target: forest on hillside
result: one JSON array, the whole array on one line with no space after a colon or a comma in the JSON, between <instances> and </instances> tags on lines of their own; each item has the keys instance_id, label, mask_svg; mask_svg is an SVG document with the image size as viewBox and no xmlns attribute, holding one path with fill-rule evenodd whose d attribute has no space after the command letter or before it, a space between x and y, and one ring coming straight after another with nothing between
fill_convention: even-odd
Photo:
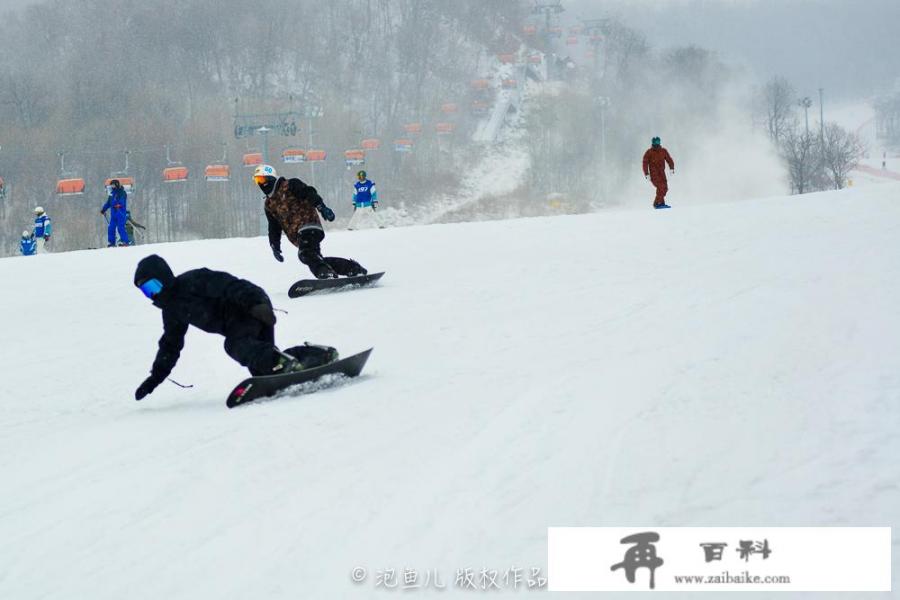
<instances>
[{"instance_id":1,"label":"forest on hillside","mask_svg":"<svg viewBox=\"0 0 900 600\"><path fill-rule=\"evenodd\" d=\"M529 164L514 193L474 205L458 216L466 219L591 210L629 198L628 188L640 175L640 156L654 134L679 143L679 157L717 147L709 139L728 136L751 124L750 98L734 94L744 78L712 51L694 46L655 49L640 31L606 14L585 22L550 17L527 0L330 0L264 0L251 6L232 0L89 0L77 3L48 0L9 15L0 25L0 176L5 179L7 196L0 206L0 254L12 254L35 205L44 206L57 224L52 250L88 248L103 244L105 224L98 211L106 197L105 180L125 173L135 181L129 204L136 220L149 226L145 242L256 235L261 232L260 196L244 163L264 152L283 174L313 183L342 220L351 213L351 187L357 166L345 165L344 152L378 140L365 153L365 164L388 210L414 211L457 191L465 174L499 146L515 143L526 150ZM508 137L491 144L473 142L473 133L501 89L481 87L497 68L499 56L520 63L540 62L546 79L527 83L526 99ZM58 196L57 180L67 177L84 179L83 195ZM285 163L283 151L324 151L328 160ZM164 181L164 169L178 166L190 172L186 180ZM228 181L207 181L209 166L228 168ZM398 139L408 139L412 151L396 152Z\"/></svg>"}]
</instances>

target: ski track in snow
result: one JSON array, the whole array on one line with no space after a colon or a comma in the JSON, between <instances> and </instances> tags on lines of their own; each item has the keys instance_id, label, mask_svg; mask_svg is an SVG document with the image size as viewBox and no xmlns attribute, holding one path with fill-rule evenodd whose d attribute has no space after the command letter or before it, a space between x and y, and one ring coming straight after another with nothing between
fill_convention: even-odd
<instances>
[{"instance_id":1,"label":"ski track in snow","mask_svg":"<svg viewBox=\"0 0 900 600\"><path fill-rule=\"evenodd\" d=\"M442 594L419 591L412 596L452 595L456 568L545 567L547 526L712 526L893 525L900 515L900 380L896 339L900 338L900 184L885 184L836 192L696 207L678 206L673 211L607 210L599 214L331 233L325 243L327 253L357 258L371 271L388 271L378 287L290 300L286 289L305 269L293 260L275 263L263 238L206 241L0 259L4 379L0 453L5 493L0 498L0 598L182 599L211 598L369 598L378 569L438 569L449 589ZM201 266L229 271L264 286L278 309L277 340L284 346L307 341L335 345L344 356L375 346L363 376L336 386L227 410L224 398L246 372L223 353L222 338L191 330L173 378L196 387L185 390L166 382L139 404L132 393L148 372L162 328L159 312L130 284L137 260L153 251L163 255L177 272ZM348 575L357 564L369 570L368 582L354 586Z\"/></svg>"}]
</instances>

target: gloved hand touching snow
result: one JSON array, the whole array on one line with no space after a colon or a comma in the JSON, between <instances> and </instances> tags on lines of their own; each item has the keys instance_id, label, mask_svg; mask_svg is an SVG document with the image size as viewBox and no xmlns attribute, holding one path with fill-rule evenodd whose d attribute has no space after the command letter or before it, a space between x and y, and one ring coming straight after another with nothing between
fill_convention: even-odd
<instances>
[{"instance_id":1,"label":"gloved hand touching snow","mask_svg":"<svg viewBox=\"0 0 900 600\"><path fill-rule=\"evenodd\" d=\"M144 380L137 389L135 393L135 399L139 401L145 397L152 392L158 386L159 382L155 378L151 376Z\"/></svg>"}]
</instances>

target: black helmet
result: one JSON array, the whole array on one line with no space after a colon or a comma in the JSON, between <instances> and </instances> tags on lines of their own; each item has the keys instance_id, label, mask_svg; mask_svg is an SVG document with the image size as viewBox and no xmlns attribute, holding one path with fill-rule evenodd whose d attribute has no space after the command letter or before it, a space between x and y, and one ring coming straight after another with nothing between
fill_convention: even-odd
<instances>
[{"instance_id":1,"label":"black helmet","mask_svg":"<svg viewBox=\"0 0 900 600\"><path fill-rule=\"evenodd\" d=\"M118 188L121 185L119 180L117 179L112 179L110 182L110 186L114 188Z\"/></svg>"},{"instance_id":2,"label":"black helmet","mask_svg":"<svg viewBox=\"0 0 900 600\"><path fill-rule=\"evenodd\" d=\"M174 283L175 277L171 269L164 259L157 255L150 255L141 260L137 266L133 280L135 286L141 289L147 296L152 298L155 305L162 307L165 303L167 294L160 294ZM148 282L156 286L151 290L145 288Z\"/></svg>"},{"instance_id":3,"label":"black helmet","mask_svg":"<svg viewBox=\"0 0 900 600\"><path fill-rule=\"evenodd\" d=\"M367 174L365 170L360 170L359 172L358 170L357 177L360 179L365 179L367 178Z\"/></svg>"}]
</instances>

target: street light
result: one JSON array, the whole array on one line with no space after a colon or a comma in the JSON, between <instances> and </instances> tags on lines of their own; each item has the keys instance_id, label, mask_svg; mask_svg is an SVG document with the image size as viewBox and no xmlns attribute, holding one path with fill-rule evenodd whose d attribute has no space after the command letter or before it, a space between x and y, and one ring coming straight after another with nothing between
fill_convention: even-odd
<instances>
[{"instance_id":1,"label":"street light","mask_svg":"<svg viewBox=\"0 0 900 600\"><path fill-rule=\"evenodd\" d=\"M812 101L809 97L805 97L799 100L798 104L804 108L805 116L805 126L807 138L809 135L809 131L808 110L812 105Z\"/></svg>"},{"instance_id":2,"label":"street light","mask_svg":"<svg viewBox=\"0 0 900 600\"><path fill-rule=\"evenodd\" d=\"M602 185L604 203L607 199L607 184L608 178L606 154L606 133L605 114L610 105L610 101L609 97L603 96L597 96L596 101L597 105L600 109L601 159L601 169L603 174Z\"/></svg>"},{"instance_id":3,"label":"street light","mask_svg":"<svg viewBox=\"0 0 900 600\"><path fill-rule=\"evenodd\" d=\"M265 126L262 126L257 129L257 133L263 135L263 160L264 164L269 164L268 141L268 134L272 129Z\"/></svg>"}]
</instances>

